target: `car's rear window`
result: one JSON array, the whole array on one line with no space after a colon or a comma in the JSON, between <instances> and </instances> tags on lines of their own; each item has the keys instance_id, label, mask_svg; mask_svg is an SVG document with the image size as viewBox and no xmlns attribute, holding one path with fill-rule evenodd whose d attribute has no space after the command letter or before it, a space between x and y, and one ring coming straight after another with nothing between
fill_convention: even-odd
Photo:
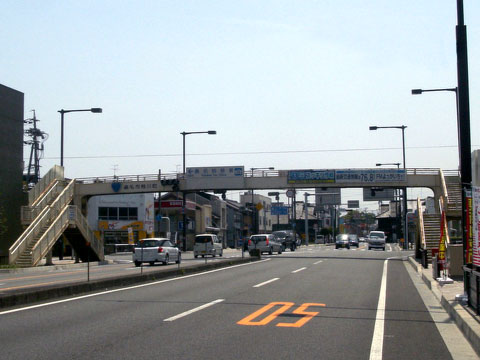
<instances>
[{"instance_id":1,"label":"car's rear window","mask_svg":"<svg viewBox=\"0 0 480 360\"><path fill-rule=\"evenodd\" d=\"M163 241L153 240L143 240L145 241L140 241L134 246L138 248L155 247L161 246L163 245Z\"/></svg>"},{"instance_id":2,"label":"car's rear window","mask_svg":"<svg viewBox=\"0 0 480 360\"><path fill-rule=\"evenodd\" d=\"M260 241L266 241L267 237L265 236L252 236L251 239L253 241L256 243Z\"/></svg>"},{"instance_id":3,"label":"car's rear window","mask_svg":"<svg viewBox=\"0 0 480 360\"><path fill-rule=\"evenodd\" d=\"M199 236L195 237L195 243L202 244L208 243L212 241L212 237L208 236Z\"/></svg>"}]
</instances>

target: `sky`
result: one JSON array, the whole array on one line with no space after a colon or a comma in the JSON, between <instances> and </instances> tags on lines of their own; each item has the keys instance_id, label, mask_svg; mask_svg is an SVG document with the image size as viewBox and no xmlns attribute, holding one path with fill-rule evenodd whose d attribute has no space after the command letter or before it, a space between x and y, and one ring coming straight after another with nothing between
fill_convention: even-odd
<instances>
[{"instance_id":1,"label":"sky","mask_svg":"<svg viewBox=\"0 0 480 360\"><path fill-rule=\"evenodd\" d=\"M31 117L34 108L41 129L49 135L41 162L41 175L60 162L60 109L103 108L102 114L83 112L65 114L64 174L71 178L139 174L171 173L182 170L182 131L217 130L217 135L188 135L186 139L186 167L216 166L273 167L278 170L313 169L373 168L376 163L402 163L402 132L397 129L369 130L369 126L405 126L406 164L407 168L439 168L450 170L458 168L458 154L455 97L453 92L438 92L412 96L411 89L454 88L457 83L455 27L457 23L456 0L390 1L381 0L227 1L210 0L194 1L96 1L3 0L0 5L2 55L0 59L0 83L25 93L25 118ZM480 35L480 1L463 0L468 39L471 134L472 150L480 148L480 125L477 120L480 112ZM350 193L341 201L359 199ZM29 149L25 148L24 155L28 164Z\"/></svg>"}]
</instances>

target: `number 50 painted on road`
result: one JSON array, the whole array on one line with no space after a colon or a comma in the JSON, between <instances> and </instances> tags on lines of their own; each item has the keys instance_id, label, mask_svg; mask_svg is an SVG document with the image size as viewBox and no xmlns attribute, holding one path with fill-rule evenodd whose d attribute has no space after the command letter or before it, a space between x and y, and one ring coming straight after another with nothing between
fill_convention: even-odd
<instances>
[{"instance_id":1,"label":"number 50 painted on road","mask_svg":"<svg viewBox=\"0 0 480 360\"><path fill-rule=\"evenodd\" d=\"M261 326L266 325L272 321L281 314L286 311L295 304L291 302L271 302L257 311L246 317L238 322L236 323L240 325L255 326ZM325 304L317 303L304 303L292 312L294 314L299 315L303 315L305 316L294 323L279 323L275 326L282 327L294 327L298 328L302 326L310 320L320 312L310 312L304 311L309 307L314 306L318 306L325 307ZM275 306L282 306L263 319L258 321L252 321Z\"/></svg>"}]
</instances>

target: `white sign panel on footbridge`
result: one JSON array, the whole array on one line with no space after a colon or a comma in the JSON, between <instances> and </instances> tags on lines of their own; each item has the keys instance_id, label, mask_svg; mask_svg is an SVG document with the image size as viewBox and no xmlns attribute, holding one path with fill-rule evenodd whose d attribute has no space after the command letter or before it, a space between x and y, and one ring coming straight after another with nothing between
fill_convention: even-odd
<instances>
[{"instance_id":1,"label":"white sign panel on footbridge","mask_svg":"<svg viewBox=\"0 0 480 360\"><path fill-rule=\"evenodd\" d=\"M288 171L288 184L319 184L323 183L350 184L372 184L383 183L406 182L406 171L402 169L346 169L342 170L296 170Z\"/></svg>"},{"instance_id":2,"label":"white sign panel on footbridge","mask_svg":"<svg viewBox=\"0 0 480 360\"><path fill-rule=\"evenodd\" d=\"M196 189L217 189L222 188L226 189L233 188L243 188L244 184L244 166L225 166L223 167L195 167L187 168L186 171L187 188Z\"/></svg>"}]
</instances>

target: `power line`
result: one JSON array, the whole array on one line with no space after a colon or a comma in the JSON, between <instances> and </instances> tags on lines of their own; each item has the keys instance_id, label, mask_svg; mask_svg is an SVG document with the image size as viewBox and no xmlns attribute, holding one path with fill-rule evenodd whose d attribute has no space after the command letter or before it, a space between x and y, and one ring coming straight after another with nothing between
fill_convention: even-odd
<instances>
[{"instance_id":1,"label":"power line","mask_svg":"<svg viewBox=\"0 0 480 360\"><path fill-rule=\"evenodd\" d=\"M384 147L382 148L362 148L340 149L323 149L301 150L266 151L236 152L199 153L188 153L187 156L220 156L243 155L279 154L310 153L344 152L376 151L397 150L403 149L400 147ZM147 154L125 155L102 155L80 156L69 156L68 159L94 159L117 158L136 158L159 157L182 157L181 153L176 154ZM425 146L407 147L407 149L428 149L451 148L457 148L457 145L437 145L433 146ZM60 157L46 157L44 159L57 159ZM475 147L480 145L471 145Z\"/></svg>"}]
</instances>

